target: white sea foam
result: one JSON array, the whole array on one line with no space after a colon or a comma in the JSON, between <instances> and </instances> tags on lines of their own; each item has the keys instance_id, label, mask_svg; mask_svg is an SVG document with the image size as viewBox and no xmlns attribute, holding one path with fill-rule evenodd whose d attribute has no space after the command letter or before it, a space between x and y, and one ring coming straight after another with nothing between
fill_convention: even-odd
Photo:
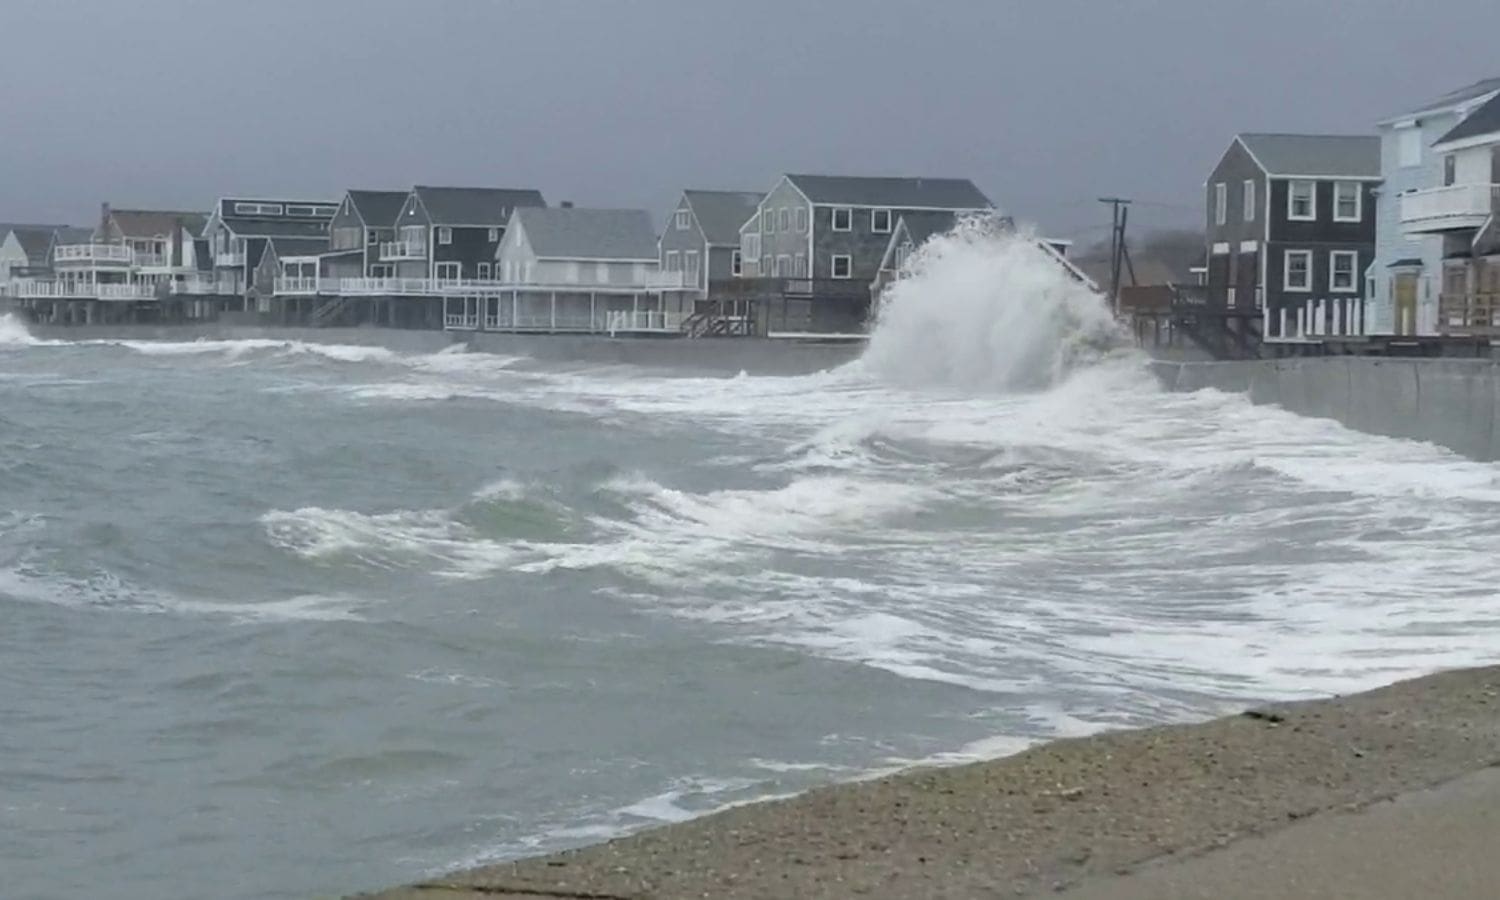
<instances>
[{"instance_id":1,"label":"white sea foam","mask_svg":"<svg viewBox=\"0 0 1500 900\"><path fill-rule=\"evenodd\" d=\"M12 314L0 315L0 349L11 348L21 348L47 345L55 342L41 340L32 335L23 322Z\"/></svg>"}]
</instances>

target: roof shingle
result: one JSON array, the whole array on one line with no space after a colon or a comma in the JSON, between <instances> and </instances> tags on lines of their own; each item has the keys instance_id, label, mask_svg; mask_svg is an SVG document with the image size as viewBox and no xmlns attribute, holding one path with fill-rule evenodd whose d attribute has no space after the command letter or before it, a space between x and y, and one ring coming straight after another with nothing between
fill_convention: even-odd
<instances>
[{"instance_id":1,"label":"roof shingle","mask_svg":"<svg viewBox=\"0 0 1500 900\"><path fill-rule=\"evenodd\" d=\"M738 245L740 229L754 214L762 195L752 192L690 190L683 192L709 244Z\"/></svg>"},{"instance_id":2,"label":"roof shingle","mask_svg":"<svg viewBox=\"0 0 1500 900\"><path fill-rule=\"evenodd\" d=\"M124 237L147 238L158 236L170 236L175 230L184 229L195 235L201 234L206 225L208 216L202 212L117 209L111 209L110 213Z\"/></svg>"},{"instance_id":3,"label":"roof shingle","mask_svg":"<svg viewBox=\"0 0 1500 900\"><path fill-rule=\"evenodd\" d=\"M385 227L394 224L410 192L401 191L349 190L348 197L367 227Z\"/></svg>"},{"instance_id":4,"label":"roof shingle","mask_svg":"<svg viewBox=\"0 0 1500 900\"><path fill-rule=\"evenodd\" d=\"M1500 133L1500 93L1473 111L1470 115L1438 140L1434 146L1439 146L1458 141Z\"/></svg>"},{"instance_id":5,"label":"roof shingle","mask_svg":"<svg viewBox=\"0 0 1500 900\"><path fill-rule=\"evenodd\" d=\"M1373 135L1330 135L1243 133L1237 138L1271 177L1303 176L1319 178L1345 177L1352 178L1379 178L1381 173L1380 160L1380 138Z\"/></svg>"},{"instance_id":6,"label":"roof shingle","mask_svg":"<svg viewBox=\"0 0 1500 900\"><path fill-rule=\"evenodd\" d=\"M658 257L657 239L649 213L643 210L524 207L516 210L515 216L538 258L655 261Z\"/></svg>"},{"instance_id":7,"label":"roof shingle","mask_svg":"<svg viewBox=\"0 0 1500 900\"><path fill-rule=\"evenodd\" d=\"M994 205L969 179L889 177L840 176L789 174L787 178L812 202L818 204L842 204L914 209L987 209Z\"/></svg>"},{"instance_id":8,"label":"roof shingle","mask_svg":"<svg viewBox=\"0 0 1500 900\"><path fill-rule=\"evenodd\" d=\"M441 225L502 227L506 225L513 210L524 207L545 207L545 201L539 191L532 189L509 189L419 186L413 188L434 224Z\"/></svg>"}]
</instances>

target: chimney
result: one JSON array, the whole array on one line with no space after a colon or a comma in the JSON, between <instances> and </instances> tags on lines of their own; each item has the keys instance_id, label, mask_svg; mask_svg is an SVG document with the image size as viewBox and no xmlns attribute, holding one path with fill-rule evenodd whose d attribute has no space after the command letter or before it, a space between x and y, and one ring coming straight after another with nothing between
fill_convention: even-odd
<instances>
[{"instance_id":1,"label":"chimney","mask_svg":"<svg viewBox=\"0 0 1500 900\"><path fill-rule=\"evenodd\" d=\"M101 204L101 228L105 227L111 215L111 207L109 202L106 201Z\"/></svg>"},{"instance_id":2,"label":"chimney","mask_svg":"<svg viewBox=\"0 0 1500 900\"><path fill-rule=\"evenodd\" d=\"M573 202L565 200L560 203L560 209L572 209L574 206Z\"/></svg>"}]
</instances>

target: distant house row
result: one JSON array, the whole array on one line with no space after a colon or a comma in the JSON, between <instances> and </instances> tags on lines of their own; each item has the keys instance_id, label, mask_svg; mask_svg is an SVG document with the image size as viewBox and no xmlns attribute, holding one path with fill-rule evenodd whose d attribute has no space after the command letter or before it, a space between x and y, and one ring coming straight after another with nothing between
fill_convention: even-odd
<instances>
[{"instance_id":1,"label":"distant house row","mask_svg":"<svg viewBox=\"0 0 1500 900\"><path fill-rule=\"evenodd\" d=\"M1278 352L1399 352L1401 347L1429 345L1433 353L1444 340L1484 343L1500 332L1500 77L1476 83L1379 122L1377 134L1365 136L1245 133L1235 137L1206 182L1206 296L1203 315L1220 315L1228 332L1261 340Z\"/></svg>"},{"instance_id":2,"label":"distant house row","mask_svg":"<svg viewBox=\"0 0 1500 900\"><path fill-rule=\"evenodd\" d=\"M885 178L788 174L769 191L685 190L658 234L647 211L550 206L537 189L419 186L404 191L348 190L341 198L223 197L207 213L117 209L105 204L95 228L7 225L0 249L0 282L11 303L41 320L68 322L221 318L318 324L374 324L471 330L735 335L781 333L857 333L865 327L875 297L919 243L968 214L992 214L995 206L970 180L951 178ZM1067 242L1052 241L1046 246L1061 261Z\"/></svg>"}]
</instances>

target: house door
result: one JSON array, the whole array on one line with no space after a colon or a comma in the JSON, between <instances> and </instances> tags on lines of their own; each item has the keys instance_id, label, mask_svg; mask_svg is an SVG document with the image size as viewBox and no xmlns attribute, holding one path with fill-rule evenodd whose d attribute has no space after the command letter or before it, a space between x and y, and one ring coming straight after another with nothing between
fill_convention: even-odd
<instances>
[{"instance_id":1,"label":"house door","mask_svg":"<svg viewBox=\"0 0 1500 900\"><path fill-rule=\"evenodd\" d=\"M1418 276L1410 273L1394 275L1393 284L1395 326L1394 330L1397 335L1415 335L1416 329Z\"/></svg>"}]
</instances>

